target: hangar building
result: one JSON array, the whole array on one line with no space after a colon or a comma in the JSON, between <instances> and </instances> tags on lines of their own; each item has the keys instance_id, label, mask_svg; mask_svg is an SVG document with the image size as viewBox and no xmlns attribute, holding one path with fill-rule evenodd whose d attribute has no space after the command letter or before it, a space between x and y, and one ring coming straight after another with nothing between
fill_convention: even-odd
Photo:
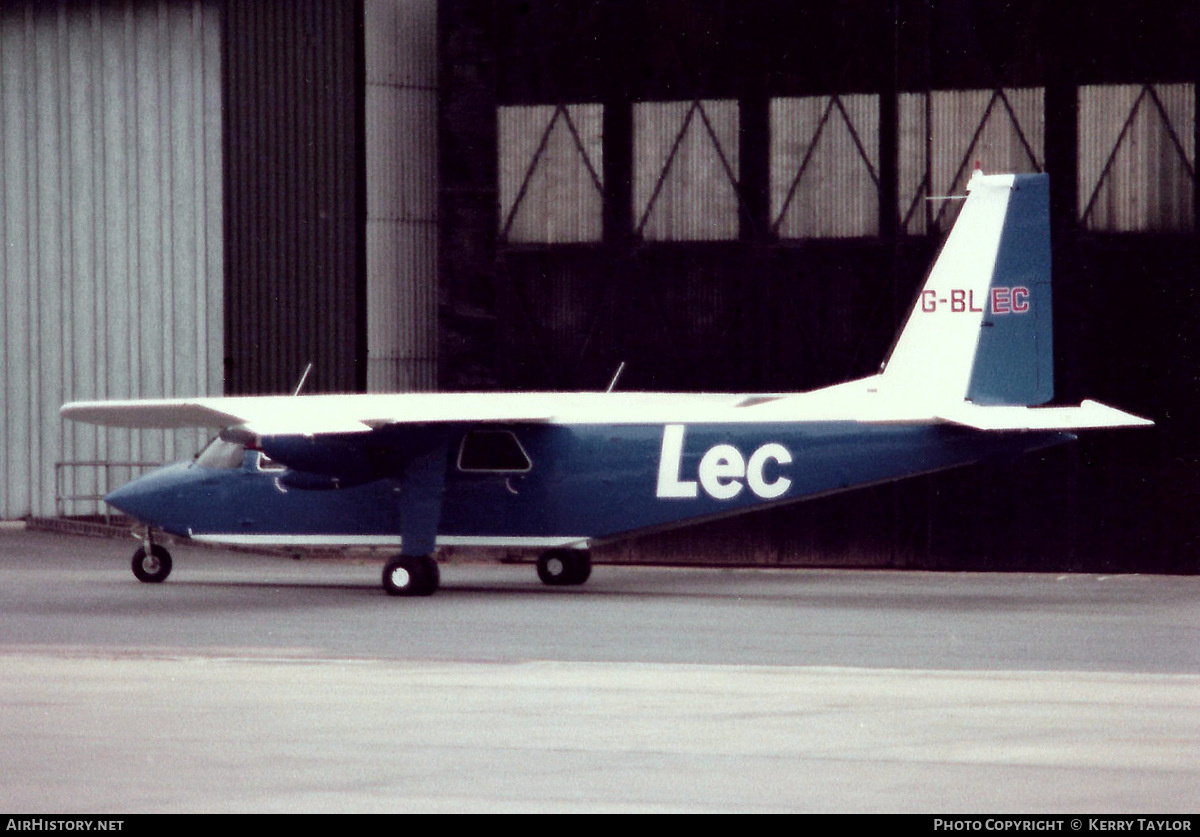
<instances>
[{"instance_id":1,"label":"hangar building","mask_svg":"<svg viewBox=\"0 0 1200 837\"><path fill-rule=\"evenodd\" d=\"M602 389L622 361L624 389L775 391L810 389L877 369L956 210L953 201L977 160L988 170L1051 173L1058 399L1092 397L1156 419L1153 431L1087 434L1076 444L1013 462L998 462L613 545L599 560L1006 569L1196 571L1198 551L1196 288L1200 255L1196 166L1199 7L1185 0L1108 4L1085 12L1048 0L846 0L808 3L720 0L433 0L64 2L0 7L0 157L3 167L3 336L0 518L84 511L62 495L95 492L125 476L122 467L60 464L154 460L187 454L197 438L133 436L62 426L55 411L65 399L286 391L313 360L313 390Z\"/></svg>"}]
</instances>

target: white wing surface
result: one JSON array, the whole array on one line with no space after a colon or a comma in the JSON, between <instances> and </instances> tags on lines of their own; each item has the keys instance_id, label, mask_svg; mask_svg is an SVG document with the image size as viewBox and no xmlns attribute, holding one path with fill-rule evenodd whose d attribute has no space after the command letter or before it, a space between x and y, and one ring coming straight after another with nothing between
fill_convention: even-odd
<instances>
[{"instance_id":1,"label":"white wing surface","mask_svg":"<svg viewBox=\"0 0 1200 837\"><path fill-rule=\"evenodd\" d=\"M60 409L63 418L104 426L133 428L238 427L259 435L358 433L391 424L550 422L569 424L749 420L753 415L736 407L748 397L740 394L588 393L428 393L226 397L124 401L73 402Z\"/></svg>"}]
</instances>

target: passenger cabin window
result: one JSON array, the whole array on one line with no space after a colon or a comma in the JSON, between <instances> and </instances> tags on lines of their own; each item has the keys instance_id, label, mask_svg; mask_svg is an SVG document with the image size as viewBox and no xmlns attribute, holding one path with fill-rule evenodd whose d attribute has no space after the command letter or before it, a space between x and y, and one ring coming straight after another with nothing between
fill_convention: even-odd
<instances>
[{"instance_id":1,"label":"passenger cabin window","mask_svg":"<svg viewBox=\"0 0 1200 837\"><path fill-rule=\"evenodd\" d=\"M245 449L243 445L225 441L216 436L197 456L194 464L204 467L228 470L239 469L243 464Z\"/></svg>"},{"instance_id":2,"label":"passenger cabin window","mask_svg":"<svg viewBox=\"0 0 1200 837\"><path fill-rule=\"evenodd\" d=\"M514 434L508 431L481 430L468 432L463 438L458 459L458 468L462 471L499 473L528 472L532 466L531 461Z\"/></svg>"}]
</instances>

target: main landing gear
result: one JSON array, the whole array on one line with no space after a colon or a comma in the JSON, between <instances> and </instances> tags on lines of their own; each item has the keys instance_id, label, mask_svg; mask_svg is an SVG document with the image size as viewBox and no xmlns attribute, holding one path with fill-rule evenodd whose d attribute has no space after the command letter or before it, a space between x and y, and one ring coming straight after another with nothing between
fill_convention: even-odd
<instances>
[{"instance_id":1,"label":"main landing gear","mask_svg":"<svg viewBox=\"0 0 1200 837\"><path fill-rule=\"evenodd\" d=\"M590 576L591 570L590 554L587 550L565 549L559 549L546 551L540 555L537 562L537 570L540 580L547 585L556 586L580 585L586 582Z\"/></svg>"},{"instance_id":2,"label":"main landing gear","mask_svg":"<svg viewBox=\"0 0 1200 837\"><path fill-rule=\"evenodd\" d=\"M440 580L439 568L434 558L430 555L418 556L398 555L388 560L383 568L382 577L383 588L391 596L430 596L437 590Z\"/></svg>"},{"instance_id":3,"label":"main landing gear","mask_svg":"<svg viewBox=\"0 0 1200 837\"><path fill-rule=\"evenodd\" d=\"M397 555L385 562L382 573L382 587L391 596L430 596L437 590L440 580L439 568L434 558L428 555L422 556ZM587 581L591 572L590 554L587 550L560 549L547 551L539 556L537 563L537 573L543 583L553 586L581 585Z\"/></svg>"}]
</instances>

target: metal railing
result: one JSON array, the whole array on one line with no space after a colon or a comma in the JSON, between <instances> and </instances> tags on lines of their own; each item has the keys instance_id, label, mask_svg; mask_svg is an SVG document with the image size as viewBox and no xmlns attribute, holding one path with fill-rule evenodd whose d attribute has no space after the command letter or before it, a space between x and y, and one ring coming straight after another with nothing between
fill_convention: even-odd
<instances>
[{"instance_id":1,"label":"metal railing","mask_svg":"<svg viewBox=\"0 0 1200 837\"><path fill-rule=\"evenodd\" d=\"M107 523L111 523L113 517L117 516L102 500L114 487L114 472L124 469L116 478L119 486L149 469L160 467L161 462L117 461L91 461L65 461L55 463L55 508L57 517L67 517L69 503L94 503L94 516L101 517ZM89 470L95 473L87 484L96 487L96 493L81 493L78 487L83 481L82 475ZM78 510L74 509L72 516L78 516Z\"/></svg>"}]
</instances>

